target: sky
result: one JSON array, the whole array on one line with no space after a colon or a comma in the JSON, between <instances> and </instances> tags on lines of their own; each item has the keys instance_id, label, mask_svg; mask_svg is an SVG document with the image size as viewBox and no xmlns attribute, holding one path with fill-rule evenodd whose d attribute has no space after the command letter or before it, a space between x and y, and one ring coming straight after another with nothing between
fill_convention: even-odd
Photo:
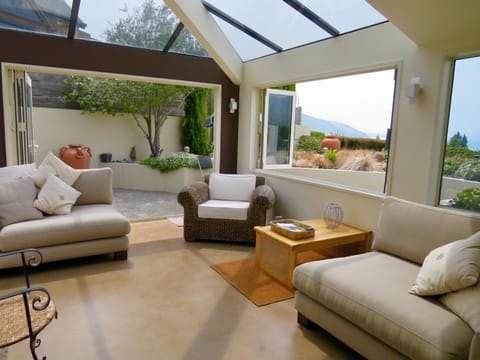
<instances>
[{"instance_id":1,"label":"sky","mask_svg":"<svg viewBox=\"0 0 480 360\"><path fill-rule=\"evenodd\" d=\"M379 134L384 137L391 122L394 87L394 69L374 72L301 83L297 83L296 89L297 95L297 102L302 108L303 113L326 120L342 122L366 133Z\"/></svg>"},{"instance_id":2,"label":"sky","mask_svg":"<svg viewBox=\"0 0 480 360\"><path fill-rule=\"evenodd\" d=\"M115 23L121 18L126 16L126 14L131 14L135 8L139 7L143 4L145 0L82 0L80 4L79 15L80 19L88 25L84 30L96 39L104 40L103 34L105 30Z\"/></svg>"},{"instance_id":3,"label":"sky","mask_svg":"<svg viewBox=\"0 0 480 360\"><path fill-rule=\"evenodd\" d=\"M469 140L468 147L473 150L480 150L480 57L474 57L456 61L449 122L447 139L451 138L455 133L460 132L461 135L465 134Z\"/></svg>"}]
</instances>

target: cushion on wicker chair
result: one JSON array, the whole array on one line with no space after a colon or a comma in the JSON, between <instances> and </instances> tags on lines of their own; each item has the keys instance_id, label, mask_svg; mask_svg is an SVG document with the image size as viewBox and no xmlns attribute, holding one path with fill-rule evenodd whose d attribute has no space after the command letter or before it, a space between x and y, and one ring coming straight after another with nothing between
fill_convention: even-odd
<instances>
[{"instance_id":1,"label":"cushion on wicker chair","mask_svg":"<svg viewBox=\"0 0 480 360\"><path fill-rule=\"evenodd\" d=\"M236 201L214 200L208 200L198 206L198 217L201 218L229 219L236 220L247 220L248 210L250 203L247 201Z\"/></svg>"},{"instance_id":2,"label":"cushion on wicker chair","mask_svg":"<svg viewBox=\"0 0 480 360\"><path fill-rule=\"evenodd\" d=\"M256 178L254 174L226 174L214 173L210 174L209 187L209 198L215 200L250 201L253 192L255 188Z\"/></svg>"}]
</instances>

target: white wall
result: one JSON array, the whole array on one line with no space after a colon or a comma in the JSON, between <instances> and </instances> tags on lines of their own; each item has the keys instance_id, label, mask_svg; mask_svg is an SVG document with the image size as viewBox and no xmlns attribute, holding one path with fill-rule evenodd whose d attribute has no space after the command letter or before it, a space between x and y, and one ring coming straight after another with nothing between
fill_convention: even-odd
<instances>
[{"instance_id":1,"label":"white wall","mask_svg":"<svg viewBox=\"0 0 480 360\"><path fill-rule=\"evenodd\" d=\"M240 88L239 115L238 172L246 172L255 170L256 152L257 148L255 134L257 114L258 88L323 78L365 70L375 70L387 67L398 67L394 120L390 153L388 194L422 203L433 204L435 199L439 155L441 151L444 124L442 88L449 87L444 78L447 56L461 55L463 50L457 42L455 50L432 46L423 48L418 46L388 22L365 30L249 62L245 64L242 84ZM310 213L319 215L318 204L323 204L327 198L341 198L348 209L364 208L354 220L358 225L369 216L375 216L376 210L371 207L371 198L366 205L364 194L338 190L332 194L331 188L320 185L309 185L307 192L294 181L282 180L272 177L269 181L278 195L277 211L288 216L304 217ZM421 77L424 86L422 95L415 104L411 104L405 96L405 87L411 77ZM381 196L374 201L379 206L381 202ZM476 47L480 51L480 36Z\"/></svg>"},{"instance_id":2,"label":"white wall","mask_svg":"<svg viewBox=\"0 0 480 360\"><path fill-rule=\"evenodd\" d=\"M91 148L92 156L91 167L98 167L100 163L99 154L104 153L112 153L113 160L129 159L131 147L136 146L137 160L149 157L150 151L147 142L138 128L131 115L124 115L114 116L98 114L83 114L78 110L39 108L33 108L34 140L38 147L35 157L37 164L44 158L49 150L58 156L60 148L69 144L82 144ZM182 150L180 139L181 135L180 125L181 119L177 117L169 117L161 129L161 146L164 150L162 155Z\"/></svg>"}]
</instances>

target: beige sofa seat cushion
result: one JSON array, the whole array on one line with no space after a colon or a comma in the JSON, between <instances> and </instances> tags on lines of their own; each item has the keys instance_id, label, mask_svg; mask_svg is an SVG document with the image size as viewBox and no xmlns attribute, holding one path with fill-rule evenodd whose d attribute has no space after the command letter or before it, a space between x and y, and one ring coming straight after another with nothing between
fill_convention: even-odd
<instances>
[{"instance_id":1,"label":"beige sofa seat cushion","mask_svg":"<svg viewBox=\"0 0 480 360\"><path fill-rule=\"evenodd\" d=\"M114 209L112 205L97 204L99 205L90 205L74 206L70 214L66 215L49 216L38 220L33 220L9 225L3 228L0 233L0 251L9 251L29 247L41 247L97 239L116 237L120 237L129 233L130 229L130 224L127 218Z\"/></svg>"},{"instance_id":2,"label":"beige sofa seat cushion","mask_svg":"<svg viewBox=\"0 0 480 360\"><path fill-rule=\"evenodd\" d=\"M198 217L201 218L229 219L234 220L247 220L249 205L251 204L247 201L237 201L215 200L208 200L198 206Z\"/></svg>"},{"instance_id":3,"label":"beige sofa seat cushion","mask_svg":"<svg viewBox=\"0 0 480 360\"><path fill-rule=\"evenodd\" d=\"M436 248L459 239L463 239L480 230L480 216L476 214L467 214L463 212L444 209L420 204L393 197L386 197L382 205L372 248L404 258L421 264L430 251Z\"/></svg>"},{"instance_id":4,"label":"beige sofa seat cushion","mask_svg":"<svg viewBox=\"0 0 480 360\"><path fill-rule=\"evenodd\" d=\"M398 351L413 359L444 359L467 358L473 336L473 330L457 316L432 299L419 297L408 293L408 290L415 279L419 269L417 265L381 252L372 252L350 257L324 260L302 264L294 270L293 286L301 292L350 321Z\"/></svg>"}]
</instances>

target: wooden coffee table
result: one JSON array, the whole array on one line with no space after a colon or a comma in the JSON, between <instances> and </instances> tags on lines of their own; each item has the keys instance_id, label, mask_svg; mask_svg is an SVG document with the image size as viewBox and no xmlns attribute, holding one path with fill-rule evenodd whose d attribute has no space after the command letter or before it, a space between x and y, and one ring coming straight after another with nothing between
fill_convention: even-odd
<instances>
[{"instance_id":1,"label":"wooden coffee table","mask_svg":"<svg viewBox=\"0 0 480 360\"><path fill-rule=\"evenodd\" d=\"M370 247L373 232L345 224L341 224L335 229L328 229L323 219L301 220L301 222L315 227L315 233L313 237L296 240L289 238L271 230L270 225L266 226L256 226L256 262L260 268L287 286L293 289L292 282L292 277L295 266L305 262L328 258L345 256L367 252Z\"/></svg>"}]
</instances>

